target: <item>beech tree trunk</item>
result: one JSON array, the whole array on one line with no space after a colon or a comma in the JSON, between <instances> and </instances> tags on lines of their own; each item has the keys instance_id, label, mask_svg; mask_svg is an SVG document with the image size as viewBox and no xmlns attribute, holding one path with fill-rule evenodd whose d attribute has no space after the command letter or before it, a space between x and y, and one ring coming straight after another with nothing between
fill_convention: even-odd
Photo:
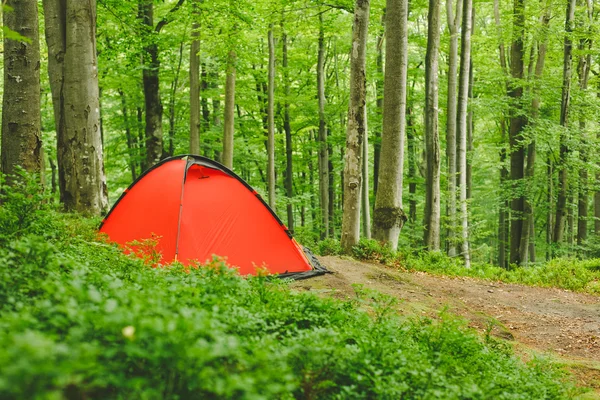
<instances>
[{"instance_id":1,"label":"beech tree trunk","mask_svg":"<svg viewBox=\"0 0 600 400\"><path fill-rule=\"evenodd\" d=\"M200 17L198 9L199 0L194 0L192 4L192 17L194 21L192 24L192 41L190 47L190 58L189 77L190 81L189 85L190 99L189 108L190 106L190 137L189 152L192 154L200 154L200 53L200 42L199 38L200 34L200 26L199 22Z\"/></svg>"},{"instance_id":2,"label":"beech tree trunk","mask_svg":"<svg viewBox=\"0 0 600 400\"><path fill-rule=\"evenodd\" d=\"M322 14L319 15L318 61L317 64L317 86L319 114L319 131L318 135L319 145L319 186L321 217L321 225L320 236L322 240L327 237L329 232L329 185L329 152L327 140L327 126L325 114L325 73L324 69L325 47Z\"/></svg>"},{"instance_id":3,"label":"beech tree trunk","mask_svg":"<svg viewBox=\"0 0 600 400\"><path fill-rule=\"evenodd\" d=\"M360 235L360 214L362 179L362 161L363 143L366 132L366 51L368 31L370 0L355 0L351 55L350 92L346 144L343 188L344 194L342 229L341 238L341 245L345 252L349 253L354 245L358 243Z\"/></svg>"},{"instance_id":4,"label":"beech tree trunk","mask_svg":"<svg viewBox=\"0 0 600 400\"><path fill-rule=\"evenodd\" d=\"M560 124L563 128L560 133L560 150L558 178L558 190L555 219L554 223L553 242L559 244L563 241L567 208L568 186L567 160L570 149L567 143L567 134L571 87L572 65L572 43L571 34L573 29L576 0L569 0L566 13L565 26L564 51L563 66L563 80L561 101Z\"/></svg>"},{"instance_id":5,"label":"beech tree trunk","mask_svg":"<svg viewBox=\"0 0 600 400\"><path fill-rule=\"evenodd\" d=\"M523 130L527 122L524 115L522 103L523 91L523 86L521 82L524 76L524 65L523 61L524 53L524 0L515 0L514 6L513 33L513 41L511 47L511 55L510 70L513 81L509 86L509 95L512 100L512 105L510 113L509 143L510 151L511 209L510 240L510 262L519 265L524 261L520 251L521 238L522 234L525 197L522 189L525 163L525 149L523 145Z\"/></svg>"},{"instance_id":6,"label":"beech tree trunk","mask_svg":"<svg viewBox=\"0 0 600 400\"><path fill-rule=\"evenodd\" d=\"M461 55L459 79L459 86L457 116L457 141L458 145L457 166L457 171L459 178L459 197L461 228L461 248L462 254L466 268L470 268L470 257L468 223L467 194L467 123L470 68L471 39L472 23L472 0L464 0L463 7L461 41Z\"/></svg>"},{"instance_id":7,"label":"beech tree trunk","mask_svg":"<svg viewBox=\"0 0 600 400\"><path fill-rule=\"evenodd\" d=\"M236 53L232 49L228 54L225 90L224 123L224 133L223 144L222 163L228 168L233 169L233 156L234 134L235 102L236 67Z\"/></svg>"},{"instance_id":8,"label":"beech tree trunk","mask_svg":"<svg viewBox=\"0 0 600 400\"><path fill-rule=\"evenodd\" d=\"M275 182L275 135L274 112L274 97L275 75L275 47L273 35L273 26L271 23L268 33L268 47L269 51L268 72L267 105L267 144L268 162L267 171L268 193L268 202L270 207L274 210L276 209Z\"/></svg>"},{"instance_id":9,"label":"beech tree trunk","mask_svg":"<svg viewBox=\"0 0 600 400\"><path fill-rule=\"evenodd\" d=\"M365 119L365 133L363 145L363 156L362 160L363 170L363 182L361 206L362 214L361 212L362 220L362 228L363 236L367 239L371 239L370 205L369 192L370 188L369 179L369 156L368 125L366 117Z\"/></svg>"},{"instance_id":10,"label":"beech tree trunk","mask_svg":"<svg viewBox=\"0 0 600 400\"><path fill-rule=\"evenodd\" d=\"M66 209L98 215L105 211L108 205L107 191L102 154L102 144L100 134L98 73L96 55L96 1L92 0L85 2L75 1L45 0L43 4L45 17L46 38L49 52L48 65L53 102L57 137L57 156L59 175L60 198Z\"/></svg>"},{"instance_id":11,"label":"beech tree trunk","mask_svg":"<svg viewBox=\"0 0 600 400\"><path fill-rule=\"evenodd\" d=\"M283 110L283 126L285 134L286 152L286 161L285 182L286 194L288 198L287 210L288 224L288 228L293 234L294 230L293 209L291 201L294 195L293 178L293 156L290 115L289 109L290 83L288 67L288 59L287 36L285 30L282 35L282 60L284 87L284 94L285 94ZM311 170L311 183L312 181L312 168ZM310 212L315 213L314 208ZM313 223L315 223L314 218L313 219Z\"/></svg>"},{"instance_id":12,"label":"beech tree trunk","mask_svg":"<svg viewBox=\"0 0 600 400\"><path fill-rule=\"evenodd\" d=\"M505 196L501 194L499 209L498 230L498 265L503 268L508 268L507 248L509 233L509 202ZM506 167L507 152L504 143L506 143L507 132L507 126L504 114L500 117L500 126L502 142L503 145L500 151L500 183L501 193L505 190L509 175L509 172ZM498 34L498 44L500 65L505 76L508 78L508 71L505 47L503 39L502 26L500 21L499 0L494 0L494 16Z\"/></svg>"},{"instance_id":13,"label":"beech tree trunk","mask_svg":"<svg viewBox=\"0 0 600 400\"><path fill-rule=\"evenodd\" d=\"M579 171L580 187L578 199L578 215L577 238L577 244L581 246L587 241L589 192L588 181L588 156L586 140L584 139L580 149L580 156L583 166ZM580 50L587 51L587 54L579 56L578 68L579 82L580 89L584 92L587 91L591 61L591 56L590 52L592 42L590 37L580 40ZM586 2L587 6L589 30L594 24L593 7L592 2L589 0ZM583 138L586 138L586 122L585 117L580 117L579 126Z\"/></svg>"},{"instance_id":14,"label":"beech tree trunk","mask_svg":"<svg viewBox=\"0 0 600 400\"><path fill-rule=\"evenodd\" d=\"M454 0L446 0L446 9L448 28L450 35L449 52L447 108L446 133L446 145L448 192L447 213L448 220L447 239L447 249L449 257L453 257L457 255L457 245L458 241L456 236L458 232L456 215L457 207L456 201L457 197L456 187L457 169L457 161L456 156L457 146L456 139L457 117L457 86L458 64L458 48L459 28L461 24L462 10L462 0L456 0L456 10L454 14L452 6Z\"/></svg>"},{"instance_id":15,"label":"beech tree trunk","mask_svg":"<svg viewBox=\"0 0 600 400\"><path fill-rule=\"evenodd\" d=\"M373 238L389 244L393 251L397 249L399 233L407 218L402 208L402 187L404 155L403 151L406 126L406 104L408 52L407 18L408 14L408 0L386 0L386 52L384 86L383 120L380 164L385 168L380 168L378 188L375 204L373 223Z\"/></svg>"},{"instance_id":16,"label":"beech tree trunk","mask_svg":"<svg viewBox=\"0 0 600 400\"><path fill-rule=\"evenodd\" d=\"M4 37L4 78L2 111L1 170L4 174L15 174L15 167L19 166L32 173L40 173L42 169L42 151L40 105L40 54L37 1L33 0L8 0L5 5L12 7L13 11L4 11L3 16L4 27L8 28L29 39L30 43L17 41ZM9 177L9 183L13 180Z\"/></svg>"},{"instance_id":17,"label":"beech tree trunk","mask_svg":"<svg viewBox=\"0 0 600 400\"><path fill-rule=\"evenodd\" d=\"M383 111L383 89L384 85L383 54L383 47L385 31L385 9L381 18L381 27L378 33L377 38L376 74L376 79L375 83L376 91L376 106L378 121L382 121ZM378 188L378 178L380 165L381 143L381 133L382 125L378 125L378 126L374 133L375 139L373 145L374 151L373 164L374 168L373 175L373 189L375 198L376 196Z\"/></svg>"},{"instance_id":18,"label":"beech tree trunk","mask_svg":"<svg viewBox=\"0 0 600 400\"><path fill-rule=\"evenodd\" d=\"M125 94L120 87L118 90L121 102L121 111L123 115L123 121L124 125L128 151L128 162L132 178L132 182L137 179L136 164L135 159L136 161L137 149L136 142L134 136L132 135L128 112L126 99Z\"/></svg>"},{"instance_id":19,"label":"beech tree trunk","mask_svg":"<svg viewBox=\"0 0 600 400\"><path fill-rule=\"evenodd\" d=\"M438 120L438 57L440 41L440 5L438 0L429 0L428 35L425 68L425 138L426 160L426 195L424 225L424 244L431 251L440 251L440 243L440 150Z\"/></svg>"}]
</instances>

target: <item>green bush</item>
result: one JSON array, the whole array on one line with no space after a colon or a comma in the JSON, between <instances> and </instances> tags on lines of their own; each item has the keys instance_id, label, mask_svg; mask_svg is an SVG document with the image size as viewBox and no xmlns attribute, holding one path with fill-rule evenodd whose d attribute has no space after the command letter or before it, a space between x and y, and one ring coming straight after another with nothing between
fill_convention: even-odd
<instances>
[{"instance_id":1,"label":"green bush","mask_svg":"<svg viewBox=\"0 0 600 400\"><path fill-rule=\"evenodd\" d=\"M117 247L95 240L94 221L60 216L47 209L30 224L48 217L57 228L51 236L11 234L0 249L0 259L3 263L0 292L0 399L38 398L255 399L317 398L321 399L412 398L432 398L549 399L568 398L575 392L560 371L541 360L526 364L511 355L507 348L489 339L482 339L458 321L444 315L439 322L426 319L404 320L395 314L393 299L358 287L356 301L344 302L291 291L285 282L265 276L241 278L217 258L205 266L186 267L176 264L162 268L150 268L139 259L124 255Z\"/></svg>"}]
</instances>

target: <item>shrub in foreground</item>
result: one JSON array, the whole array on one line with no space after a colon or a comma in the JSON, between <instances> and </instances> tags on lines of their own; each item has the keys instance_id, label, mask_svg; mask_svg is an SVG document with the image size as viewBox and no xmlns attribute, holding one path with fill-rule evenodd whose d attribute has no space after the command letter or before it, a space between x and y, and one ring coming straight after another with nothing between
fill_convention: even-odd
<instances>
[{"instance_id":1,"label":"shrub in foreground","mask_svg":"<svg viewBox=\"0 0 600 400\"><path fill-rule=\"evenodd\" d=\"M138 259L123 255L117 247L91 239L95 234L90 221L69 218L47 209L42 217L51 217L55 228L51 234L35 231L12 232L0 249L1 270L0 289L0 398L129 398L294 399L438 398L543 399L568 398L573 392L560 371L539 359L525 365L499 342L482 339L455 320L443 318L439 321L425 319L403 320L395 314L392 299L358 288L356 301L344 302L291 291L285 282L263 276L243 279L218 259L200 268L177 265L152 269Z\"/></svg>"}]
</instances>

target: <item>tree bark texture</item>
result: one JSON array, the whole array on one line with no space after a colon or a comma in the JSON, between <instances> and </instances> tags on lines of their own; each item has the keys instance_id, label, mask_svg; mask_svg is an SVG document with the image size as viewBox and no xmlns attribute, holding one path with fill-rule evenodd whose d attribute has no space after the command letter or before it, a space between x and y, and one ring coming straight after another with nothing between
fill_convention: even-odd
<instances>
[{"instance_id":1,"label":"tree bark texture","mask_svg":"<svg viewBox=\"0 0 600 400\"><path fill-rule=\"evenodd\" d=\"M408 6L408 0L386 0L386 58L385 62L383 118L379 179L373 222L373 238L389 244L392 249L396 250L400 231L406 219L402 203L403 153L406 124L406 107L408 48L407 26Z\"/></svg>"},{"instance_id":2,"label":"tree bark texture","mask_svg":"<svg viewBox=\"0 0 600 400\"><path fill-rule=\"evenodd\" d=\"M524 201L523 220L519 253L520 259L520 263L526 263L528 260L535 261L535 243L533 197L533 193L529 191ZM540 19L540 23L543 30L543 37L540 43L537 47L537 53L533 77L533 96L531 104L531 121L535 124L539 115L540 101L538 83L542 77L544 67L547 48L547 30L550 19L550 7L548 10ZM536 146L535 139L532 139L527 148L527 154L526 165L524 173L526 180L531 182L534 178L535 174ZM531 66L533 59L530 63Z\"/></svg>"},{"instance_id":3,"label":"tree bark texture","mask_svg":"<svg viewBox=\"0 0 600 400\"><path fill-rule=\"evenodd\" d=\"M288 198L287 210L288 224L288 228L293 234L294 230L294 226L292 200L294 196L293 177L293 158L292 137L290 115L290 106L288 101L290 94L290 83L288 65L288 57L287 34L284 30L282 37L282 63L283 71L284 89L283 124L285 136L286 150L286 162L285 181L286 195Z\"/></svg>"},{"instance_id":4,"label":"tree bark texture","mask_svg":"<svg viewBox=\"0 0 600 400\"><path fill-rule=\"evenodd\" d=\"M228 54L228 58L226 75L225 92L224 121L224 134L223 143L222 164L231 169L233 168L233 157L234 135L235 102L236 67L236 51L230 50Z\"/></svg>"},{"instance_id":5,"label":"tree bark texture","mask_svg":"<svg viewBox=\"0 0 600 400\"><path fill-rule=\"evenodd\" d=\"M192 24L192 41L190 47L189 87L190 97L190 139L189 150L191 154L200 154L200 53L200 26L199 22L200 17L198 9L199 0L194 0L192 4L193 9L192 14L194 21Z\"/></svg>"},{"instance_id":6,"label":"tree bark texture","mask_svg":"<svg viewBox=\"0 0 600 400\"><path fill-rule=\"evenodd\" d=\"M343 188L344 194L341 244L344 251L349 253L354 245L358 243L360 235L360 214L362 179L362 163L363 141L366 134L366 48L367 44L370 0L356 0L355 4L351 52L350 93L347 129Z\"/></svg>"},{"instance_id":7,"label":"tree bark texture","mask_svg":"<svg viewBox=\"0 0 600 400\"><path fill-rule=\"evenodd\" d=\"M523 87L521 81L524 76L524 65L523 61L524 53L524 0L514 0L513 39L511 46L510 70L513 81L509 85L509 96L513 102L510 113L509 141L510 151L511 211L510 238L510 263L520 265L523 259L520 253L520 248L523 225L523 220L525 197L523 187L524 183L525 149L523 145L523 130L527 122L524 115L522 102L523 94Z\"/></svg>"},{"instance_id":8,"label":"tree bark texture","mask_svg":"<svg viewBox=\"0 0 600 400\"><path fill-rule=\"evenodd\" d=\"M318 136L319 146L319 192L321 215L321 227L320 236L322 240L329 234L329 182L330 178L329 173L329 154L327 139L328 134L325 113L325 72L324 68L325 58L325 49L324 32L322 14L319 14L319 27L318 50L317 73L317 84L319 117L319 132Z\"/></svg>"},{"instance_id":9,"label":"tree bark texture","mask_svg":"<svg viewBox=\"0 0 600 400\"><path fill-rule=\"evenodd\" d=\"M376 91L376 107L378 120L381 121L383 113L383 89L384 85L383 54L383 47L385 32L385 10L383 10L381 18L381 26L377 36L376 77L375 85ZM382 127L380 124L374 133L375 139L373 145L374 150L373 165L373 191L375 198L378 190L378 177L380 165L381 143L381 131Z\"/></svg>"},{"instance_id":10,"label":"tree bark texture","mask_svg":"<svg viewBox=\"0 0 600 400\"><path fill-rule=\"evenodd\" d=\"M96 2L92 0L85 2L76 1L47 0L43 2L45 17L46 37L49 55L49 75L52 94L57 135L57 156L59 175L60 198L66 209L97 215L106 210L108 205L107 190L104 172L102 144L100 134L98 73L96 55Z\"/></svg>"},{"instance_id":11,"label":"tree bark texture","mask_svg":"<svg viewBox=\"0 0 600 400\"><path fill-rule=\"evenodd\" d=\"M273 26L271 25L268 32L268 47L269 51L268 72L267 107L267 143L268 163L267 170L268 192L268 202L270 207L274 210L276 209L276 198L275 193L276 189L275 184L275 134L274 111L274 97L275 75L275 46L273 34Z\"/></svg>"},{"instance_id":12,"label":"tree bark texture","mask_svg":"<svg viewBox=\"0 0 600 400\"><path fill-rule=\"evenodd\" d=\"M42 169L42 153L40 103L40 53L37 0L10 0L4 3L14 9L3 13L3 20L4 26L29 39L30 43L4 38L4 76L2 117L1 160L1 171L5 174L15 174L15 167L19 166L32 173L40 173Z\"/></svg>"},{"instance_id":13,"label":"tree bark texture","mask_svg":"<svg viewBox=\"0 0 600 400\"><path fill-rule=\"evenodd\" d=\"M450 35L449 48L449 52L447 108L446 135L446 146L447 168L448 191L447 212L448 221L447 240L448 256L453 257L457 255L457 240L456 235L458 231L456 214L457 208L456 198L457 198L456 184L457 164L456 154L457 148L456 138L457 116L457 86L458 64L458 48L459 28L461 23L462 11L462 0L456 0L456 10L454 14L452 6L454 0L446 0L447 22Z\"/></svg>"},{"instance_id":14,"label":"tree bark texture","mask_svg":"<svg viewBox=\"0 0 600 400\"><path fill-rule=\"evenodd\" d=\"M554 223L553 242L559 244L563 241L567 211L568 181L567 161L570 150L567 143L567 135L569 111L571 92L572 62L572 43L571 34L573 29L576 0L569 0L566 12L565 27L563 70L563 80L561 101L560 124L563 128L560 133L560 149L558 177L558 189L555 220Z\"/></svg>"},{"instance_id":15,"label":"tree bark texture","mask_svg":"<svg viewBox=\"0 0 600 400\"><path fill-rule=\"evenodd\" d=\"M457 163L457 171L459 178L459 198L461 229L461 250L466 268L470 268L470 257L468 223L467 192L467 124L470 65L472 20L472 0L464 0L463 7L461 41L461 55L458 90L457 121L457 142L458 146Z\"/></svg>"},{"instance_id":16,"label":"tree bark texture","mask_svg":"<svg viewBox=\"0 0 600 400\"><path fill-rule=\"evenodd\" d=\"M426 194L424 226L424 244L431 251L440 251L440 245L440 151L438 117L438 56L440 41L440 5L438 0L429 0L428 27L428 36L425 69L425 137L426 159Z\"/></svg>"},{"instance_id":17,"label":"tree bark texture","mask_svg":"<svg viewBox=\"0 0 600 400\"><path fill-rule=\"evenodd\" d=\"M163 107L160 95L159 73L160 65L158 45L154 36L154 17L153 2L148 0L142 0L139 5L139 14L142 21L146 28L146 42L143 49L142 56L142 76L145 106L145 136L146 158L146 166L150 167L158 162L162 157L163 145L163 130L162 123Z\"/></svg>"}]
</instances>

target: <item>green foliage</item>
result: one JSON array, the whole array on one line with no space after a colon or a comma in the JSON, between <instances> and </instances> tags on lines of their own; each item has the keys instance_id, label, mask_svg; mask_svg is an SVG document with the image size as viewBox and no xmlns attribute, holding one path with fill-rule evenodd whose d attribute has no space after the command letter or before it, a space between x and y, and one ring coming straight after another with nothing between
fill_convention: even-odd
<instances>
[{"instance_id":1,"label":"green foliage","mask_svg":"<svg viewBox=\"0 0 600 400\"><path fill-rule=\"evenodd\" d=\"M57 221L51 236L13 234L0 249L0 258L3 264L0 291L0 398L233 398L237 399L304 398L336 399L381 398L444 398L545 399L567 398L574 393L560 371L540 359L526 365L499 346L482 340L461 322L444 315L438 322L427 319L403 320L396 315L392 298L357 287L357 301L344 302L291 291L285 282L261 274L244 280L217 258L204 267L175 265L159 268L148 267L141 259L124 255L118 247L95 240L94 221L73 219L46 209L31 224L50 216ZM20 197L14 196L1 206L5 217L10 215Z\"/></svg>"},{"instance_id":2,"label":"green foliage","mask_svg":"<svg viewBox=\"0 0 600 400\"><path fill-rule=\"evenodd\" d=\"M330 238L319 242L317 246L317 250L318 254L323 256L328 255L341 255L343 252L340 241L335 239Z\"/></svg>"},{"instance_id":3,"label":"green foliage","mask_svg":"<svg viewBox=\"0 0 600 400\"><path fill-rule=\"evenodd\" d=\"M55 209L51 196L43 191L38 182L38 177L17 167L18 172L13 176L9 177L11 182L10 187L6 182L6 177L0 176L0 212L0 245L5 241L17 237L29 234L35 234L45 236L52 235L54 228L54 219L51 211Z\"/></svg>"}]
</instances>

